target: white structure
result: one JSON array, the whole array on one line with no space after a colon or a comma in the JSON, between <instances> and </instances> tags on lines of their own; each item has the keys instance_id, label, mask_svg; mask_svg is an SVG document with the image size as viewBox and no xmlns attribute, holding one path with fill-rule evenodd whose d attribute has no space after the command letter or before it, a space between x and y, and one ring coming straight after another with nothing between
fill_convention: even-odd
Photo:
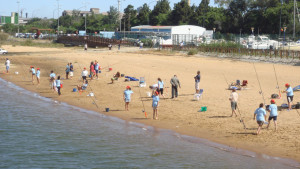
<instances>
[{"instance_id":1,"label":"white structure","mask_svg":"<svg viewBox=\"0 0 300 169\"><path fill-rule=\"evenodd\" d=\"M152 33L156 36L160 37L160 44L165 45L178 45L180 42L191 43L197 42L207 35L211 37L210 33L206 34L206 29L202 27L191 25L170 26L155 26L143 25L141 26L136 26L131 28L131 32L139 32L140 34L144 33L145 35L151 32Z\"/></svg>"},{"instance_id":2,"label":"white structure","mask_svg":"<svg viewBox=\"0 0 300 169\"><path fill-rule=\"evenodd\" d=\"M274 40L270 40L268 37L264 36L259 36L255 37L254 35L250 35L247 39L242 39L240 40L242 45L243 45L250 49L277 49L279 45L279 42Z\"/></svg>"}]
</instances>

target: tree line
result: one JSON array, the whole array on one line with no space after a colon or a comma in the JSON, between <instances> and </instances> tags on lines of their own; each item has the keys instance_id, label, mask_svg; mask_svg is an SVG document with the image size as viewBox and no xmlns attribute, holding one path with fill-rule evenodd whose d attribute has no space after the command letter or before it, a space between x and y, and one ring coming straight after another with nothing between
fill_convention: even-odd
<instances>
[{"instance_id":1,"label":"tree line","mask_svg":"<svg viewBox=\"0 0 300 169\"><path fill-rule=\"evenodd\" d=\"M147 3L146 3L141 6L136 8L132 5L128 5L124 10L122 15L120 18L117 8L111 6L106 15L98 14L89 15L86 19L79 15L79 10L73 10L72 15L68 15L59 17L60 29L66 33L74 33L78 30L85 30L85 21L86 25L87 33L92 33L105 30L108 31L119 31L121 21L121 30L129 31L131 27L139 25L184 25L186 24L202 26L209 30L216 28L216 31L221 33L250 34L253 26L255 33L276 34L280 34L282 28L287 26L286 33L292 33L293 29L293 13L294 5L292 0L214 0L218 7L209 6L209 0L203 0L197 5L188 6L187 0L185 0L175 3L172 9L168 0L158 0L152 11ZM34 18L24 26L20 26L20 32L29 32L31 27L57 29L58 24L57 19L48 19ZM12 33L17 31L16 25L7 24L1 27L6 32ZM296 15L296 34L300 33L300 26Z\"/></svg>"}]
</instances>

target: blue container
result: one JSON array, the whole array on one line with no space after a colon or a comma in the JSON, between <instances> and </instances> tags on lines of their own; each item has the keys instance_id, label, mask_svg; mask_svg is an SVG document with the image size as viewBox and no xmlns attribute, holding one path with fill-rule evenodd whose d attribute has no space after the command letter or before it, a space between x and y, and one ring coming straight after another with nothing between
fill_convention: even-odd
<instances>
[{"instance_id":1,"label":"blue container","mask_svg":"<svg viewBox=\"0 0 300 169\"><path fill-rule=\"evenodd\" d=\"M73 88L73 92L76 92L78 90L75 88Z\"/></svg>"},{"instance_id":2,"label":"blue container","mask_svg":"<svg viewBox=\"0 0 300 169\"><path fill-rule=\"evenodd\" d=\"M109 112L109 108L105 108L106 112Z\"/></svg>"},{"instance_id":3,"label":"blue container","mask_svg":"<svg viewBox=\"0 0 300 169\"><path fill-rule=\"evenodd\" d=\"M91 78L91 75L88 76Z\"/></svg>"}]
</instances>

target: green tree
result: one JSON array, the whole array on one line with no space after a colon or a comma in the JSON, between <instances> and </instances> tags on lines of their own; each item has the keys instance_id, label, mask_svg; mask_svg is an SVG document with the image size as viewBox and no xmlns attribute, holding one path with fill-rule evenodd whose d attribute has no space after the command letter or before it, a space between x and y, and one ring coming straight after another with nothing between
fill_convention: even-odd
<instances>
[{"instance_id":1,"label":"green tree","mask_svg":"<svg viewBox=\"0 0 300 169\"><path fill-rule=\"evenodd\" d=\"M138 22L141 25L146 25L150 24L150 17L149 19L151 11L148 5L145 2L145 5L144 3L142 7L141 7L137 16Z\"/></svg>"},{"instance_id":2,"label":"green tree","mask_svg":"<svg viewBox=\"0 0 300 169\"><path fill-rule=\"evenodd\" d=\"M125 30L130 30L131 27L134 26L138 25L137 12L132 5L128 5L124 10L124 14L122 19L122 23L125 23ZM124 30L124 27L123 28Z\"/></svg>"},{"instance_id":3,"label":"green tree","mask_svg":"<svg viewBox=\"0 0 300 169\"><path fill-rule=\"evenodd\" d=\"M206 16L209 11L209 0L202 0L197 9L196 8L195 20L197 21L198 25L202 25L200 26L205 27L205 21L207 16Z\"/></svg>"},{"instance_id":4,"label":"green tree","mask_svg":"<svg viewBox=\"0 0 300 169\"><path fill-rule=\"evenodd\" d=\"M170 4L168 0L159 0L155 6L153 10L150 15L150 24L153 25L160 25L167 24L168 22L168 15L169 15L171 11Z\"/></svg>"},{"instance_id":5,"label":"green tree","mask_svg":"<svg viewBox=\"0 0 300 169\"><path fill-rule=\"evenodd\" d=\"M169 19L172 25L178 25L189 24L190 22L191 17L193 12L191 8L188 4L186 0L181 0L180 2L174 5L174 8L171 13Z\"/></svg>"}]
</instances>

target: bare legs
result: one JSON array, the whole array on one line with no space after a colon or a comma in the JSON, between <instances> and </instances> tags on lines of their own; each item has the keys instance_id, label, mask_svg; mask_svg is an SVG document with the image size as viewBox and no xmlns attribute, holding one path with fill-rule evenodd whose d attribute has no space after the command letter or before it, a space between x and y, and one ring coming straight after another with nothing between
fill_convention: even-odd
<instances>
[{"instance_id":1,"label":"bare legs","mask_svg":"<svg viewBox=\"0 0 300 169\"><path fill-rule=\"evenodd\" d=\"M129 102L125 102L125 110L128 111L129 111L129 107L128 109L129 105Z\"/></svg>"},{"instance_id":2,"label":"bare legs","mask_svg":"<svg viewBox=\"0 0 300 169\"><path fill-rule=\"evenodd\" d=\"M153 119L158 120L158 117L157 108L154 108L153 111Z\"/></svg>"}]
</instances>

